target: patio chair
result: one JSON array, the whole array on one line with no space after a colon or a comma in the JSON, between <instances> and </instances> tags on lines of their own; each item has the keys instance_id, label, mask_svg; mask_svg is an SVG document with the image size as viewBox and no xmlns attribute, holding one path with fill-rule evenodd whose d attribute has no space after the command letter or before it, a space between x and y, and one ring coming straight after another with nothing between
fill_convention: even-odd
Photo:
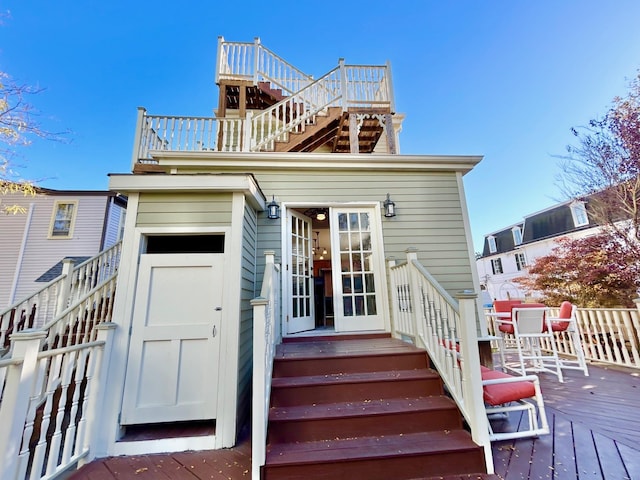
<instances>
[{"instance_id":1,"label":"patio chair","mask_svg":"<svg viewBox=\"0 0 640 480\"><path fill-rule=\"evenodd\" d=\"M561 303L558 317L549 317L547 318L555 335L556 345L558 347L558 336L563 346L567 344L563 340L569 340L569 354L575 356L577 360L571 360L564 357L560 357L561 368L566 369L573 369L583 371L585 376L589 375L584 351L581 339L582 337L577 319L577 307L567 300ZM560 353L565 353L566 348Z\"/></svg>"},{"instance_id":2,"label":"patio chair","mask_svg":"<svg viewBox=\"0 0 640 480\"><path fill-rule=\"evenodd\" d=\"M546 318L548 309L540 304L523 304L512 307L512 318L509 320L496 318L496 323L503 337L500 353L503 367L515 371L523 376L530 372L548 372L556 375L559 381L563 383L563 378L560 361L551 325ZM517 368L506 363L504 353L510 351L517 355ZM550 348L551 352L541 349L541 340L546 340L546 345ZM511 344L507 343L512 340Z\"/></svg>"},{"instance_id":3,"label":"patio chair","mask_svg":"<svg viewBox=\"0 0 640 480\"><path fill-rule=\"evenodd\" d=\"M523 377L511 375L481 366L481 370L485 408L489 422L489 436L491 441L497 441L517 438L532 437L549 434L550 430L547 419L538 377L534 375L528 375ZM509 412L524 411L528 421L527 428L509 432L495 432L491 424L491 420L494 415L501 415L508 417ZM519 426L522 428L524 422Z\"/></svg>"}]
</instances>

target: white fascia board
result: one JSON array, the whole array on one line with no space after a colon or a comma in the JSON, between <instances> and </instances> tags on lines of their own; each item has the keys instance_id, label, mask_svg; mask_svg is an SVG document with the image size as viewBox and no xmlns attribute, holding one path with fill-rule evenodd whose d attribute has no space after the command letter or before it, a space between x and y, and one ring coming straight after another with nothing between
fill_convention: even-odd
<instances>
[{"instance_id":1,"label":"white fascia board","mask_svg":"<svg viewBox=\"0 0 640 480\"><path fill-rule=\"evenodd\" d=\"M249 203L253 208L261 211L266 209L266 198L252 175L234 174L152 174L143 175L135 174L109 174L109 189L120 193L143 192L243 192Z\"/></svg>"},{"instance_id":2,"label":"white fascia board","mask_svg":"<svg viewBox=\"0 0 640 480\"><path fill-rule=\"evenodd\" d=\"M465 174L482 160L483 156L423 155L356 154L280 152L205 152L151 151L151 155L159 165L168 169L172 167L186 169L249 169L253 171L274 169L289 169L293 170L310 169L333 169L399 171L458 171Z\"/></svg>"}]
</instances>

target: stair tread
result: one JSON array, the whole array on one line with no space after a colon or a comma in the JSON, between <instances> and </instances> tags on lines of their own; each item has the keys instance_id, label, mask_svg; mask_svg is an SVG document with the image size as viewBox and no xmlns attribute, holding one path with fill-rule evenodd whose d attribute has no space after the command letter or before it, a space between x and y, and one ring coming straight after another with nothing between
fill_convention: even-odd
<instances>
[{"instance_id":1,"label":"stair tread","mask_svg":"<svg viewBox=\"0 0 640 480\"><path fill-rule=\"evenodd\" d=\"M350 418L363 416L404 413L432 410L457 409L456 405L450 398L443 395L436 395L432 396L363 400L359 401L351 401L323 404L301 405L286 407L271 407L269 415L269 422L303 420L319 420L335 418Z\"/></svg>"},{"instance_id":2,"label":"stair tread","mask_svg":"<svg viewBox=\"0 0 640 480\"><path fill-rule=\"evenodd\" d=\"M459 452L476 450L480 448L471 440L470 434L463 430L424 432L399 435L366 437L294 443L279 443L267 446L266 459L266 464L272 466L324 462L337 462L350 461L375 457L380 458L432 454L440 454L444 452Z\"/></svg>"},{"instance_id":3,"label":"stair tread","mask_svg":"<svg viewBox=\"0 0 640 480\"><path fill-rule=\"evenodd\" d=\"M423 368L424 369L406 370L396 370L369 372L343 373L336 373L317 375L290 377L277 377L272 379L272 388L287 387L297 387L319 385L358 383L371 382L425 379L439 379L440 377L434 370Z\"/></svg>"},{"instance_id":4,"label":"stair tread","mask_svg":"<svg viewBox=\"0 0 640 480\"><path fill-rule=\"evenodd\" d=\"M306 342L280 344L277 348L275 357L276 361L336 357L363 356L403 355L422 354L426 354L425 351L405 342L386 338L380 339L358 340L328 341Z\"/></svg>"}]
</instances>

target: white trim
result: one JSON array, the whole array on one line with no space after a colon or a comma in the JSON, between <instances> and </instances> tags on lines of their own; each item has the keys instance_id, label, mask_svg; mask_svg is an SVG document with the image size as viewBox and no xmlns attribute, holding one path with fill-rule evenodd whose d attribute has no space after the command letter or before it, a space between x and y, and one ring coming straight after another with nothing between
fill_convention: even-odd
<instances>
[{"instance_id":1,"label":"white trim","mask_svg":"<svg viewBox=\"0 0 640 480\"><path fill-rule=\"evenodd\" d=\"M217 435L208 435L210 436L184 437L138 441L129 441L116 443L113 449L113 456L130 455L138 455L153 454L171 452L180 452L192 450L195 451L216 449Z\"/></svg>"},{"instance_id":2,"label":"white trim","mask_svg":"<svg viewBox=\"0 0 640 480\"><path fill-rule=\"evenodd\" d=\"M64 200L54 200L53 209L48 230L48 239L52 240L56 240L60 239L65 240L73 238L75 223L77 217L79 201L77 199L71 200L62 199ZM69 228L66 235L53 235L53 231L57 215L58 208L62 205L74 205L71 214L71 218L69 221Z\"/></svg>"},{"instance_id":3,"label":"white trim","mask_svg":"<svg viewBox=\"0 0 640 480\"><path fill-rule=\"evenodd\" d=\"M245 194L250 205L257 210L266 210L266 200L256 181L252 176L244 174L184 174L176 175L168 174L146 175L124 174L110 174L109 189L120 192L203 192L209 193L232 192L241 192Z\"/></svg>"},{"instance_id":4,"label":"white trim","mask_svg":"<svg viewBox=\"0 0 640 480\"><path fill-rule=\"evenodd\" d=\"M31 202L26 218L20 250L17 258L16 265L9 295L9 300L8 305L12 304L16 301L15 298L18 285L22 268L22 264L28 240L30 230L33 218L33 215L35 204Z\"/></svg>"},{"instance_id":5,"label":"white trim","mask_svg":"<svg viewBox=\"0 0 640 480\"><path fill-rule=\"evenodd\" d=\"M213 163L217 169L232 168L241 168L245 171L253 171L280 169L328 169L390 170L439 171L460 171L466 174L482 160L483 156L425 155L370 154L307 153L293 152L281 153L277 152L222 152L196 151L192 152L180 151L154 151L149 152L159 165L169 170L176 167L185 169L204 168L210 169Z\"/></svg>"}]
</instances>

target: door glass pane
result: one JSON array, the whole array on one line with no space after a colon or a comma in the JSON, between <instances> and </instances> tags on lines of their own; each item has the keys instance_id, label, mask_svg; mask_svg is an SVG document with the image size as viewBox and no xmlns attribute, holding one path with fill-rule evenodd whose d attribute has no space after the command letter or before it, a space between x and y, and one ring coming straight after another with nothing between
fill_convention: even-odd
<instances>
[{"instance_id":1,"label":"door glass pane","mask_svg":"<svg viewBox=\"0 0 640 480\"><path fill-rule=\"evenodd\" d=\"M292 215L291 220L291 262L290 260L292 279L292 314L294 318L305 317L311 314L310 306L311 284L311 266L310 262L311 242L311 229L309 224L302 219Z\"/></svg>"},{"instance_id":2,"label":"door glass pane","mask_svg":"<svg viewBox=\"0 0 640 480\"><path fill-rule=\"evenodd\" d=\"M353 212L349 213L338 213L340 264L342 274L343 316L353 316L377 315L377 311L375 295L375 282L373 268L370 214L366 212Z\"/></svg>"}]
</instances>

